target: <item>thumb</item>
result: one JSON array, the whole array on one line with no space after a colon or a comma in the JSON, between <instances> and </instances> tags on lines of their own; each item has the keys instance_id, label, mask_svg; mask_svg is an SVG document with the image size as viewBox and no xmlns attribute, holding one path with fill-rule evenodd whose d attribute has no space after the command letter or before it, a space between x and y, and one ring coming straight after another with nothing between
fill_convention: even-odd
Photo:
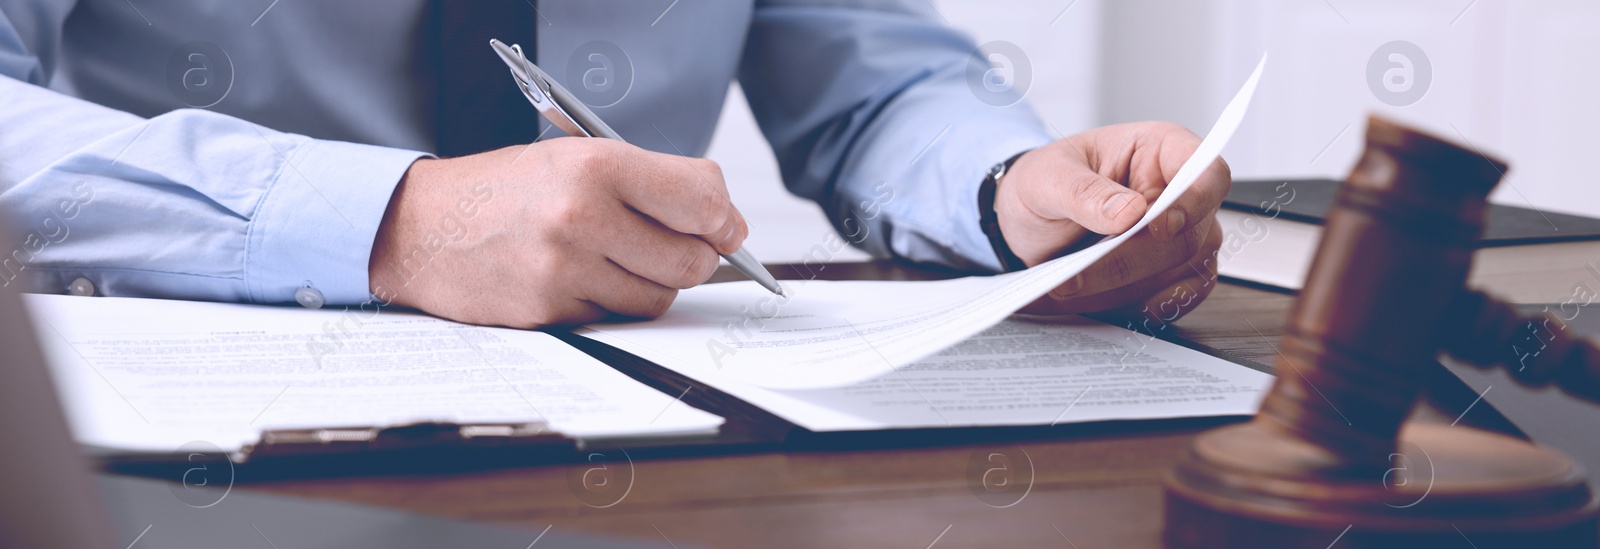
<instances>
[{"instance_id":1,"label":"thumb","mask_svg":"<svg viewBox=\"0 0 1600 549\"><path fill-rule=\"evenodd\" d=\"M709 243L720 254L725 255L733 253L739 250L749 233L747 223L741 212L731 204L727 206L728 215L721 228L706 235L702 235L702 239Z\"/></svg>"},{"instance_id":2,"label":"thumb","mask_svg":"<svg viewBox=\"0 0 1600 549\"><path fill-rule=\"evenodd\" d=\"M1075 174L1043 183L1050 189L1032 202L1031 208L1043 217L1059 220L1063 219L1072 221L1093 232L1105 235L1119 234L1128 230L1143 216L1149 205L1141 194L1087 169Z\"/></svg>"}]
</instances>

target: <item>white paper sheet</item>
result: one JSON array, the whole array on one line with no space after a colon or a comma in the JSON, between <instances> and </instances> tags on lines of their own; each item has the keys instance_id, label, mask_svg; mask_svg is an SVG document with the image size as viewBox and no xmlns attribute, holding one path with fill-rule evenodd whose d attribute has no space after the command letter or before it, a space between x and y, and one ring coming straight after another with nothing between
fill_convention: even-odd
<instances>
[{"instance_id":1,"label":"white paper sheet","mask_svg":"<svg viewBox=\"0 0 1600 549\"><path fill-rule=\"evenodd\" d=\"M897 367L913 363L989 328L1095 263L1163 213L1213 163L1243 119L1266 62L1264 55L1248 80L1224 110L1215 125L1143 217L1132 229L1078 252L1020 272L933 282L855 282L783 281L787 297L773 296L750 281L707 285L683 291L664 317L647 322L591 325L582 333L609 343L622 340L649 352L640 356L659 363L666 361L769 388L801 389L845 386L885 375Z\"/></svg>"},{"instance_id":2,"label":"white paper sheet","mask_svg":"<svg viewBox=\"0 0 1600 549\"><path fill-rule=\"evenodd\" d=\"M1252 415L1272 381L1272 376L1163 341L1079 317L1052 319L1010 319L926 359L895 369L891 374L840 387L805 389L769 389L700 367L673 363L670 358L604 333L592 336L619 348L663 364L815 432L939 427L1048 425L1110 420Z\"/></svg>"},{"instance_id":3,"label":"white paper sheet","mask_svg":"<svg viewBox=\"0 0 1600 549\"><path fill-rule=\"evenodd\" d=\"M25 295L25 300L61 391L76 437L85 444L124 451L171 452L188 442L203 441L229 451L257 441L263 429L379 426L424 421L483 423L545 421L551 429L578 438L713 434L723 420L643 385L543 332L475 327L408 313L325 310L120 298Z\"/></svg>"}]
</instances>

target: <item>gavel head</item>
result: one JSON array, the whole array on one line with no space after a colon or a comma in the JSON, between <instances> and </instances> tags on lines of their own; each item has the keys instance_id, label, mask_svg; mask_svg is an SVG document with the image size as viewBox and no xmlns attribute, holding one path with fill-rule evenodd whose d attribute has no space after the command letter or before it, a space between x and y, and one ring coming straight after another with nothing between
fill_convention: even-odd
<instances>
[{"instance_id":1,"label":"gavel head","mask_svg":"<svg viewBox=\"0 0 1600 549\"><path fill-rule=\"evenodd\" d=\"M1347 467L1388 467L1386 459L1419 391L1424 368L1433 364L1439 352L1439 327L1449 305L1463 289L1476 243L1482 235L1488 195L1507 169L1505 163L1378 117L1368 120L1365 150L1330 210L1309 276L1289 316L1276 367L1277 380L1256 418L1264 428L1281 430L1338 456Z\"/></svg>"}]
</instances>

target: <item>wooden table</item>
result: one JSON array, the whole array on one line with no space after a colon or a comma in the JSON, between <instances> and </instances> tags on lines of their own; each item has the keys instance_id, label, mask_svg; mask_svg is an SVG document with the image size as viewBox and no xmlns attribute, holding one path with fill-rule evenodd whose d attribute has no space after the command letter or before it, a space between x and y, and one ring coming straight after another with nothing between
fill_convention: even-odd
<instances>
[{"instance_id":1,"label":"wooden table","mask_svg":"<svg viewBox=\"0 0 1600 549\"><path fill-rule=\"evenodd\" d=\"M1077 549L1159 547L1162 512L1161 477L1199 426L1158 424L1140 432L1104 431L1018 441L870 450L772 451L636 460L631 465L632 489L612 506L579 492L572 480L592 468L586 464L507 468L465 473L274 481L249 484L245 489L364 503L444 516L524 525L532 529L602 534L685 547L1065 547ZM1271 365L1291 296L1223 283L1196 311L1173 324L1180 336L1242 358ZM821 278L926 278L946 275L875 263L829 266L818 273ZM1451 376L1439 384L1437 404L1418 409L1425 420L1450 422L1473 395L1463 387L1450 387ZM1003 465L989 480L1029 487L1021 497L984 493L983 468L973 469L973 463ZM1486 402L1473 408L1463 422L1514 431ZM795 268L776 268L780 277L801 275ZM619 466L610 472L621 482L628 474ZM1032 462L1031 483L1024 469ZM719 280L738 276L719 272Z\"/></svg>"}]
</instances>

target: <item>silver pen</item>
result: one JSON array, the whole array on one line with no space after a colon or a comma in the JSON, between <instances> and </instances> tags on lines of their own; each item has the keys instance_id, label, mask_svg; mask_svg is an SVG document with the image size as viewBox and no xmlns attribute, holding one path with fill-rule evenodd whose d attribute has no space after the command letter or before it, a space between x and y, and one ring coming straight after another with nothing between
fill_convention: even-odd
<instances>
[{"instance_id":1,"label":"silver pen","mask_svg":"<svg viewBox=\"0 0 1600 549\"><path fill-rule=\"evenodd\" d=\"M541 115L570 136L583 137L598 137L624 141L622 137L606 124L571 93L526 58L519 45L507 45L495 39L490 39L490 45L508 66L517 85ZM784 296L784 292L774 277L746 250L741 248L734 252L723 256L730 264L763 287L780 296Z\"/></svg>"}]
</instances>

